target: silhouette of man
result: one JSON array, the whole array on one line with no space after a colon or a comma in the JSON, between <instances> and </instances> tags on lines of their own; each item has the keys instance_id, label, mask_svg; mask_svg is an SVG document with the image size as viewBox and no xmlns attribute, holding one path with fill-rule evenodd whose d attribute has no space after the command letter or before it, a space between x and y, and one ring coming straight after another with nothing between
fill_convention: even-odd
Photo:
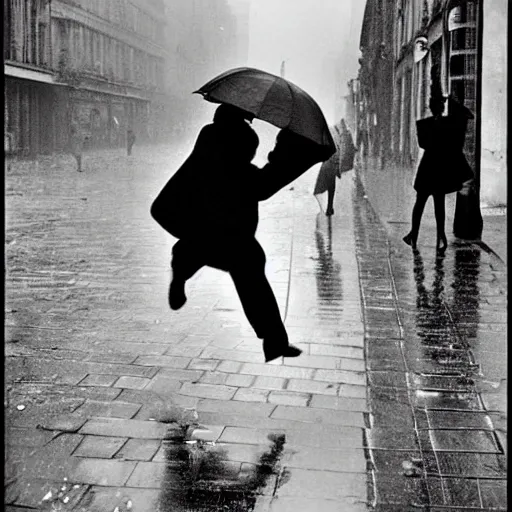
<instances>
[{"instance_id":1,"label":"silhouette of man","mask_svg":"<svg viewBox=\"0 0 512 512\"><path fill-rule=\"evenodd\" d=\"M263 339L263 351L267 362L280 357L295 357L301 354L301 350L289 344L287 333L280 315L278 304L265 274L265 253L255 237L258 220L258 202L264 194L258 186L261 171L251 163L259 143L258 136L246 121L253 119L253 115L230 105L220 105L217 109L212 123L202 128L191 155L166 185L151 207L153 218L179 240L173 247L172 267L173 275L169 290L169 305L174 311L179 309L186 303L185 284L201 267L208 266L229 272L234 283L245 313L258 338Z\"/></svg>"}]
</instances>

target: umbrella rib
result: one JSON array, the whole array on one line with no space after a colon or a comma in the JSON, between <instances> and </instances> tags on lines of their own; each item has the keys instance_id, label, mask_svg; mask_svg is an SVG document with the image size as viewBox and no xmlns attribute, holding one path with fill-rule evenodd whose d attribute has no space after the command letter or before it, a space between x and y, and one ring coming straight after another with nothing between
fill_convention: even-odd
<instances>
[{"instance_id":1,"label":"umbrella rib","mask_svg":"<svg viewBox=\"0 0 512 512\"><path fill-rule=\"evenodd\" d=\"M288 81L280 77L275 76L278 80L282 80L286 85L287 86L290 93L291 99L291 105L289 117L288 124L286 127L291 123L293 108L295 103L295 97L293 93L293 89ZM270 92L275 85L276 83L275 81L268 90L266 94L265 93L265 97L262 101L259 109L257 114L255 114L255 117L258 118L265 103L265 101Z\"/></svg>"},{"instance_id":2,"label":"umbrella rib","mask_svg":"<svg viewBox=\"0 0 512 512\"><path fill-rule=\"evenodd\" d=\"M291 100L290 117L289 124L291 123L292 119L292 114L294 111L295 101L295 95L293 89L291 85L288 81L285 80L286 83L290 92Z\"/></svg>"}]
</instances>

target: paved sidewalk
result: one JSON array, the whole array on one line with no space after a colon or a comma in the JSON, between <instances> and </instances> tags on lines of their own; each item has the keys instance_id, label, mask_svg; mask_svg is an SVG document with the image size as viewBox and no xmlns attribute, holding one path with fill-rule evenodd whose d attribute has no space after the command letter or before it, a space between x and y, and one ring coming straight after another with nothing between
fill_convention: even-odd
<instances>
[{"instance_id":1,"label":"paved sidewalk","mask_svg":"<svg viewBox=\"0 0 512 512\"><path fill-rule=\"evenodd\" d=\"M180 313L169 312L166 300L172 240L149 218L149 204L184 154L140 148L132 160L110 151L87 156L85 174L73 173L66 158L41 163L38 168L12 169L7 176L6 401L7 478L6 501L20 511L60 500L64 510L110 511L131 509L137 512L164 510L217 510L224 503L228 510L289 511L361 511L367 509L367 459L363 441L368 418L363 329L350 200L350 178L343 178L331 229L310 192L316 176L313 170L262 207L259 238L267 253L269 275L292 339L305 353L295 360L264 365L260 344L248 326L228 275L209 269L202 270L187 286L189 301Z\"/></svg>"},{"instance_id":2,"label":"paved sidewalk","mask_svg":"<svg viewBox=\"0 0 512 512\"><path fill-rule=\"evenodd\" d=\"M368 198L378 195L375 189L371 195L359 185L354 194L356 234L366 332L365 336L372 424L369 434L375 491L373 502L378 510L402 511L420 508L433 511L478 510L507 510L506 481L507 281L507 269L503 262L477 245L459 242L450 244L444 257L435 257L435 228L429 223L422 227L423 237L419 252L414 253L402 241L404 226L381 223ZM399 190L397 196L387 198L391 204L401 195Z\"/></svg>"},{"instance_id":3,"label":"paved sidewalk","mask_svg":"<svg viewBox=\"0 0 512 512\"><path fill-rule=\"evenodd\" d=\"M149 204L186 153L178 148L139 148L130 160L122 152L106 151L87 155L85 173L76 174L66 156L12 169L6 176L6 445L6 510L12 512L60 503L63 509L100 512L214 510L270 512L343 511L405 511L506 510L506 265L478 246L451 243L444 258L436 258L427 222L418 255L401 242L403 225L390 223L385 230L352 173L344 174L338 187L334 215L329 223L310 194L317 174L314 169L263 206L258 237L267 253L268 273L292 340L305 350L296 360L264 364L260 346L245 318L228 275L203 268L186 287L189 299L182 311L170 313L166 300L172 239L149 217Z\"/></svg>"}]
</instances>

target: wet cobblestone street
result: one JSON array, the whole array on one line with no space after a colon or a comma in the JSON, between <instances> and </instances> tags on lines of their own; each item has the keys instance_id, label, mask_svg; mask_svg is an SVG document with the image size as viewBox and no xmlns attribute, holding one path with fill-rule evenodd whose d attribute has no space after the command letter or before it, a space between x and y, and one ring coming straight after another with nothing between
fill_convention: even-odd
<instances>
[{"instance_id":1,"label":"wet cobblestone street","mask_svg":"<svg viewBox=\"0 0 512 512\"><path fill-rule=\"evenodd\" d=\"M180 312L170 312L167 302L172 240L150 217L148 206L186 155L189 148L137 147L130 159L119 149L86 154L84 173L77 173L66 156L14 164L6 170L6 279L5 402L6 448L5 497L8 512L37 509L105 512L206 511L306 512L313 511L506 510L506 265L474 244L450 244L445 256L436 258L431 246L416 254L382 228L353 173L344 174L338 188L334 216L328 221L311 194L316 174L314 169L261 206L258 239L267 253L267 271L292 342L304 350L302 357L265 364L260 343L248 325L229 275L205 267L187 285L188 302Z\"/></svg>"}]
</instances>

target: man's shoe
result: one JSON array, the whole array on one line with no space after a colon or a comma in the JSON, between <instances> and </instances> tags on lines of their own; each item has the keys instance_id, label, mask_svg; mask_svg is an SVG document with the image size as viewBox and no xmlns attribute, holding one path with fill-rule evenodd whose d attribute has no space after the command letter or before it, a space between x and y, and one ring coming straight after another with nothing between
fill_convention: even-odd
<instances>
[{"instance_id":1,"label":"man's shoe","mask_svg":"<svg viewBox=\"0 0 512 512\"><path fill-rule=\"evenodd\" d=\"M178 280L174 277L170 284L168 298L169 305L172 310L179 310L186 303L187 299L185 292L185 281Z\"/></svg>"},{"instance_id":2,"label":"man's shoe","mask_svg":"<svg viewBox=\"0 0 512 512\"><path fill-rule=\"evenodd\" d=\"M334 214L334 210L331 206L330 208L327 208L326 212L326 216L332 216Z\"/></svg>"},{"instance_id":3,"label":"man's shoe","mask_svg":"<svg viewBox=\"0 0 512 512\"><path fill-rule=\"evenodd\" d=\"M269 362L276 359L280 357L296 357L301 356L302 350L298 348L293 345L289 345L282 347L278 347L274 349L265 350L264 347L265 362Z\"/></svg>"}]
</instances>

